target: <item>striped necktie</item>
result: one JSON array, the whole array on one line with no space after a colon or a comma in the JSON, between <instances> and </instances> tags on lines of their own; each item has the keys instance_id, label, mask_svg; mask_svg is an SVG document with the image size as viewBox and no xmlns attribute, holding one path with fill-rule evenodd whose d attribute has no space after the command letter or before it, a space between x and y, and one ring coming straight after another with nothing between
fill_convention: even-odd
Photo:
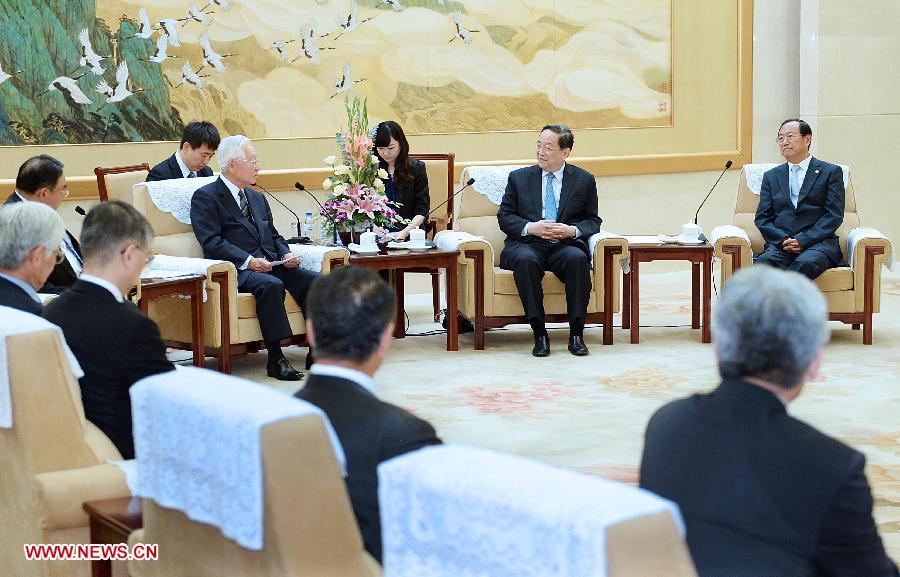
<instances>
[{"instance_id":1,"label":"striped necktie","mask_svg":"<svg viewBox=\"0 0 900 577\"><path fill-rule=\"evenodd\" d=\"M250 210L246 195L243 189L241 189L238 194L239 200L239 207L245 218L252 220L252 214Z\"/></svg>"}]
</instances>

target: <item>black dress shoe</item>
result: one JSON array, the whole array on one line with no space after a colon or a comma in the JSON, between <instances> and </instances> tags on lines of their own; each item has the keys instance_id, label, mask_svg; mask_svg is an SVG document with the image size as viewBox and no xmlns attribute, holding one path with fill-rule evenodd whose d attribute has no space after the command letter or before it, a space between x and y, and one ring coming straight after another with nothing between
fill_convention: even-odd
<instances>
[{"instance_id":1,"label":"black dress shoe","mask_svg":"<svg viewBox=\"0 0 900 577\"><path fill-rule=\"evenodd\" d=\"M576 356L585 356L589 354L589 350L585 345L583 340L581 336L574 335L569 337L568 349L570 353Z\"/></svg>"},{"instance_id":2,"label":"black dress shoe","mask_svg":"<svg viewBox=\"0 0 900 577\"><path fill-rule=\"evenodd\" d=\"M315 358L313 354L312 349L310 349L306 357L305 362L305 369L308 371L315 362Z\"/></svg>"},{"instance_id":3,"label":"black dress shoe","mask_svg":"<svg viewBox=\"0 0 900 577\"><path fill-rule=\"evenodd\" d=\"M286 358L282 357L275 360L270 360L267 365L267 373L269 377L273 377L279 380L286 381L296 381L301 380L304 376L304 374L295 370Z\"/></svg>"},{"instance_id":4,"label":"black dress shoe","mask_svg":"<svg viewBox=\"0 0 900 577\"><path fill-rule=\"evenodd\" d=\"M549 356L550 352L550 348L549 339L548 335L541 335L539 336L535 336L535 343L534 347L532 351L532 355L536 357L545 357Z\"/></svg>"}]
</instances>

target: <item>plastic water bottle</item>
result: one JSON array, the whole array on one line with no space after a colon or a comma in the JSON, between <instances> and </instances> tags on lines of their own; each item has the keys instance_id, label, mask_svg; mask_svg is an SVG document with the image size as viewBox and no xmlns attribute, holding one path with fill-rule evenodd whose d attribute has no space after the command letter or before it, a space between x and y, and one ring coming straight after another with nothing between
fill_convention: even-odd
<instances>
[{"instance_id":1,"label":"plastic water bottle","mask_svg":"<svg viewBox=\"0 0 900 577\"><path fill-rule=\"evenodd\" d=\"M304 221L303 226L303 236L309 238L311 242L317 242L316 225L316 220L314 217L312 212L306 212Z\"/></svg>"}]
</instances>

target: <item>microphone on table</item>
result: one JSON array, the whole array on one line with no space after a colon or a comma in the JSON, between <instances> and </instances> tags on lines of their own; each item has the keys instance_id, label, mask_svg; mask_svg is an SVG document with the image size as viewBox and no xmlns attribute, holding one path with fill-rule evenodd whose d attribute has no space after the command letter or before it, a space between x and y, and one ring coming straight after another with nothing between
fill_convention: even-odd
<instances>
[{"instance_id":1,"label":"microphone on table","mask_svg":"<svg viewBox=\"0 0 900 577\"><path fill-rule=\"evenodd\" d=\"M705 243L707 239L698 225L698 219L700 211L725 173L733 164L732 160L728 160L725 164L723 171L717 179L712 187L698 207L697 211L696 211L694 220L685 225L685 227L692 227L692 230L695 230L699 240Z\"/></svg>"},{"instance_id":2,"label":"microphone on table","mask_svg":"<svg viewBox=\"0 0 900 577\"><path fill-rule=\"evenodd\" d=\"M272 198L291 213L296 219L296 227L297 237L302 237L302 227L300 218L298 214L266 189L258 184L254 183L252 186L258 187L263 192L267 195ZM289 239L295 242L298 242L294 239Z\"/></svg>"},{"instance_id":3,"label":"microphone on table","mask_svg":"<svg viewBox=\"0 0 900 577\"><path fill-rule=\"evenodd\" d=\"M439 208L447 203L458 195L475 182L475 178L470 178L463 187L438 205L427 214L426 220Z\"/></svg>"},{"instance_id":4,"label":"microphone on table","mask_svg":"<svg viewBox=\"0 0 900 577\"><path fill-rule=\"evenodd\" d=\"M337 224L324 208L320 201L308 190L306 189L304 185L299 182L295 182L295 188L300 191L305 192L312 198L321 209L321 214L327 218L332 223L332 244L337 246L338 242L337 237Z\"/></svg>"},{"instance_id":5,"label":"microphone on table","mask_svg":"<svg viewBox=\"0 0 900 577\"><path fill-rule=\"evenodd\" d=\"M75 205L74 209L76 213L82 216L86 216L86 212L81 206Z\"/></svg>"}]
</instances>

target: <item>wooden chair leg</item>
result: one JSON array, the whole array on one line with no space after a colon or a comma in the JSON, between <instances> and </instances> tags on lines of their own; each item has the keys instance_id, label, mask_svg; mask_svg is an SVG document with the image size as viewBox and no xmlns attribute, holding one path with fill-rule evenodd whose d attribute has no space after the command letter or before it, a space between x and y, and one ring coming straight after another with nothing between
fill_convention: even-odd
<instances>
[{"instance_id":1,"label":"wooden chair leg","mask_svg":"<svg viewBox=\"0 0 900 577\"><path fill-rule=\"evenodd\" d=\"M433 312L434 322L439 322L440 308L440 275L439 271L431 271L432 281Z\"/></svg>"},{"instance_id":2,"label":"wooden chair leg","mask_svg":"<svg viewBox=\"0 0 900 577\"><path fill-rule=\"evenodd\" d=\"M872 313L866 313L865 319L863 325L863 345L872 345L873 339Z\"/></svg>"}]
</instances>

